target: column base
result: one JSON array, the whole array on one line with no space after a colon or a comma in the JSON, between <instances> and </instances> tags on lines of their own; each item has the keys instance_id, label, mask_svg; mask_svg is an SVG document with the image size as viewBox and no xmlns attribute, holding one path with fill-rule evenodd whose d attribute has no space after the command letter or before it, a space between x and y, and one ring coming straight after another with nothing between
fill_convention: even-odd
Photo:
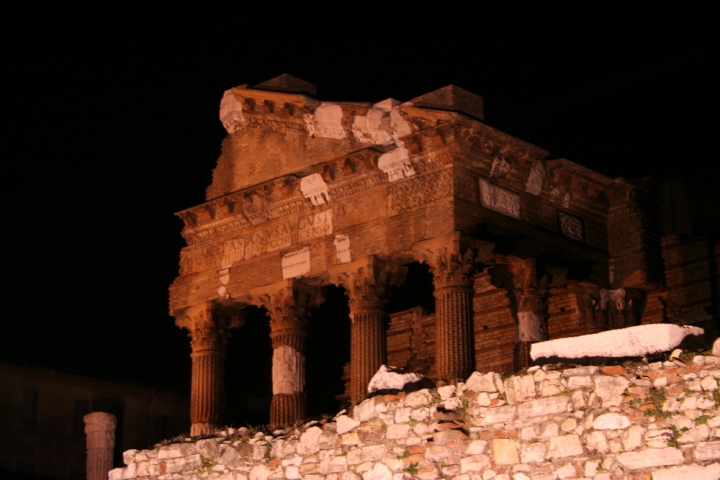
<instances>
[{"instance_id":1,"label":"column base","mask_svg":"<svg viewBox=\"0 0 720 480\"><path fill-rule=\"evenodd\" d=\"M204 435L209 435L219 428L218 426L210 423L195 423L191 425L190 436L193 437Z\"/></svg>"},{"instance_id":2,"label":"column base","mask_svg":"<svg viewBox=\"0 0 720 480\"><path fill-rule=\"evenodd\" d=\"M270 412L270 426L282 426L294 424L295 422L304 420L306 416L306 396L304 392L296 392L293 394L277 394L272 397Z\"/></svg>"},{"instance_id":3,"label":"column base","mask_svg":"<svg viewBox=\"0 0 720 480\"><path fill-rule=\"evenodd\" d=\"M514 351L514 369L516 372L533 364L530 354L531 346L533 342L519 342L515 344Z\"/></svg>"}]
</instances>

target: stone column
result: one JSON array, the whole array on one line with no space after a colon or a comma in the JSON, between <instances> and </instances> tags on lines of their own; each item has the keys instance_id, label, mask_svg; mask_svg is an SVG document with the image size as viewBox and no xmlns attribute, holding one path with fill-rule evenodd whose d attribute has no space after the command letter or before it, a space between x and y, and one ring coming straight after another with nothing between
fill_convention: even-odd
<instances>
[{"instance_id":1,"label":"stone column","mask_svg":"<svg viewBox=\"0 0 720 480\"><path fill-rule=\"evenodd\" d=\"M530 350L532 343L547 340L547 317L546 306L547 286L545 281L538 282L535 258L524 259L510 264L510 269L512 273L514 292L517 308L517 328L516 343L514 353L514 367L516 371L531 365Z\"/></svg>"},{"instance_id":2,"label":"stone column","mask_svg":"<svg viewBox=\"0 0 720 480\"><path fill-rule=\"evenodd\" d=\"M93 412L84 416L85 427L85 431L87 438L87 472L86 476L87 480L107 480L109 471L113 468L113 453L115 445L115 439L116 419L114 415L103 412Z\"/></svg>"},{"instance_id":3,"label":"stone column","mask_svg":"<svg viewBox=\"0 0 720 480\"><path fill-rule=\"evenodd\" d=\"M187 329L191 338L192 358L191 400L190 405L191 428L190 435L195 436L207 434L220 427L224 418L225 402L225 357L230 329L240 327L242 322L237 308L207 302L206 304L187 309L184 314L176 319L176 325Z\"/></svg>"},{"instance_id":4,"label":"stone column","mask_svg":"<svg viewBox=\"0 0 720 480\"><path fill-rule=\"evenodd\" d=\"M272 372L273 394L270 413L270 424L274 426L288 425L306 419L306 396L304 391L305 379L305 358L304 354L306 337L307 309L319 305L322 301L319 287L306 284L296 279L288 279L277 283L257 288L251 290L253 304L266 308L270 321L272 346L273 350Z\"/></svg>"},{"instance_id":5,"label":"stone column","mask_svg":"<svg viewBox=\"0 0 720 480\"><path fill-rule=\"evenodd\" d=\"M351 356L350 363L351 381L350 396L353 404L359 404L367 394L367 386L371 378L386 361L385 312L383 308L387 287L401 284L404 280L406 268L379 259L375 256L370 256L350 263L329 267L330 280L333 284L344 287L349 298L351 326Z\"/></svg>"},{"instance_id":6,"label":"stone column","mask_svg":"<svg viewBox=\"0 0 720 480\"><path fill-rule=\"evenodd\" d=\"M436 299L436 366L438 384L452 384L466 380L474 370L474 353L473 332L472 285L474 269L473 262L491 258L493 245L473 240L463 236L458 231L447 235L415 244L413 248L416 258L420 261L429 265L434 277L434 295Z\"/></svg>"}]
</instances>

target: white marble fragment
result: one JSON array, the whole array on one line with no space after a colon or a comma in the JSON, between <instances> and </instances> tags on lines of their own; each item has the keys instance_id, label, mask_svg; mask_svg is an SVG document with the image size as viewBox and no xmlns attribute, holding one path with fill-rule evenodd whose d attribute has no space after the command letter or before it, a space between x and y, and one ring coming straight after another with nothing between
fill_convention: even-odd
<instances>
[{"instance_id":1,"label":"white marble fragment","mask_svg":"<svg viewBox=\"0 0 720 480\"><path fill-rule=\"evenodd\" d=\"M284 279L295 278L304 275L310 271L310 247L306 247L304 248L287 254L283 256L281 265Z\"/></svg>"},{"instance_id":2,"label":"white marble fragment","mask_svg":"<svg viewBox=\"0 0 720 480\"><path fill-rule=\"evenodd\" d=\"M482 179L479 180L481 199L481 204L485 207L515 218L520 218L520 196L517 194L488 182Z\"/></svg>"},{"instance_id":3,"label":"white marble fragment","mask_svg":"<svg viewBox=\"0 0 720 480\"><path fill-rule=\"evenodd\" d=\"M315 173L301 178L300 188L305 198L310 199L311 203L316 206L324 204L330 200L329 189L322 176L318 173Z\"/></svg>"},{"instance_id":4,"label":"white marble fragment","mask_svg":"<svg viewBox=\"0 0 720 480\"><path fill-rule=\"evenodd\" d=\"M392 182L403 179L403 178L415 175L415 171L410 160L409 152L406 148L401 146L381 155L378 160L378 168L388 175L388 179Z\"/></svg>"}]
</instances>

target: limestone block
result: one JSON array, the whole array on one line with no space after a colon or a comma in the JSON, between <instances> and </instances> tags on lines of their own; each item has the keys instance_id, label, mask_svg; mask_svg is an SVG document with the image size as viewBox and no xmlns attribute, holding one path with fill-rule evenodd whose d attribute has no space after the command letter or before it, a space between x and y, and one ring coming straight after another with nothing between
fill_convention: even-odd
<instances>
[{"instance_id":1,"label":"limestone block","mask_svg":"<svg viewBox=\"0 0 720 480\"><path fill-rule=\"evenodd\" d=\"M460 459L460 472L463 473L471 471L482 471L490 466L490 459L487 455L483 455L479 454L466 457Z\"/></svg>"},{"instance_id":2,"label":"limestone block","mask_svg":"<svg viewBox=\"0 0 720 480\"><path fill-rule=\"evenodd\" d=\"M437 445L433 445L426 448L425 455L426 460L439 463L444 461L449 458L453 457L454 453L452 449L446 446Z\"/></svg>"},{"instance_id":3,"label":"limestone block","mask_svg":"<svg viewBox=\"0 0 720 480\"><path fill-rule=\"evenodd\" d=\"M556 469L556 475L558 479L563 479L567 478L576 477L577 473L573 465L566 464Z\"/></svg>"},{"instance_id":4,"label":"limestone block","mask_svg":"<svg viewBox=\"0 0 720 480\"><path fill-rule=\"evenodd\" d=\"M574 418L569 418L564 421L560 424L560 429L565 432L570 432L576 429L577 425L577 420Z\"/></svg>"},{"instance_id":5,"label":"limestone block","mask_svg":"<svg viewBox=\"0 0 720 480\"><path fill-rule=\"evenodd\" d=\"M624 415L613 413L608 413L598 416L593 423L593 428L597 430L613 430L624 429L630 426L630 419Z\"/></svg>"},{"instance_id":6,"label":"limestone block","mask_svg":"<svg viewBox=\"0 0 720 480\"><path fill-rule=\"evenodd\" d=\"M337 418L336 423L337 427L337 434L343 434L349 432L355 428L360 425L360 421L349 417L346 415L342 415Z\"/></svg>"},{"instance_id":7,"label":"limestone block","mask_svg":"<svg viewBox=\"0 0 720 480\"><path fill-rule=\"evenodd\" d=\"M287 253L282 257L281 264L284 279L295 278L304 275L310 271L310 247L306 247L299 250Z\"/></svg>"},{"instance_id":8,"label":"limestone block","mask_svg":"<svg viewBox=\"0 0 720 480\"><path fill-rule=\"evenodd\" d=\"M429 408L423 407L424 408L413 409L410 415L410 418L419 422L425 421L430 415L430 411Z\"/></svg>"},{"instance_id":9,"label":"limestone block","mask_svg":"<svg viewBox=\"0 0 720 480\"><path fill-rule=\"evenodd\" d=\"M522 427L520 434L520 439L525 441L529 441L533 440L538 437L534 427L532 426Z\"/></svg>"},{"instance_id":10,"label":"limestone block","mask_svg":"<svg viewBox=\"0 0 720 480\"><path fill-rule=\"evenodd\" d=\"M520 446L520 455L522 463L537 463L544 462L547 449L547 445L543 442L529 443L522 442Z\"/></svg>"},{"instance_id":11,"label":"limestone block","mask_svg":"<svg viewBox=\"0 0 720 480\"><path fill-rule=\"evenodd\" d=\"M712 391L717 389L718 388L718 384L716 380L712 377L708 376L703 379L702 379L700 383L703 390L708 391Z\"/></svg>"},{"instance_id":12,"label":"limestone block","mask_svg":"<svg viewBox=\"0 0 720 480\"><path fill-rule=\"evenodd\" d=\"M710 434L710 428L706 425L699 425L699 426L692 428L681 435L678 439L678 443L696 443L705 440Z\"/></svg>"},{"instance_id":13,"label":"limestone block","mask_svg":"<svg viewBox=\"0 0 720 480\"><path fill-rule=\"evenodd\" d=\"M261 460L266 457L266 456L268 449L266 445L259 444L255 444L254 447L253 453L253 457L252 458L256 461Z\"/></svg>"},{"instance_id":14,"label":"limestone block","mask_svg":"<svg viewBox=\"0 0 720 480\"><path fill-rule=\"evenodd\" d=\"M718 357L720 357L720 338L719 338L714 341L712 349L712 355Z\"/></svg>"},{"instance_id":15,"label":"limestone block","mask_svg":"<svg viewBox=\"0 0 720 480\"><path fill-rule=\"evenodd\" d=\"M384 457L387 450L387 446L380 444L376 445L371 445L363 447L361 449L362 460L371 462L380 460Z\"/></svg>"},{"instance_id":16,"label":"limestone block","mask_svg":"<svg viewBox=\"0 0 720 480\"><path fill-rule=\"evenodd\" d=\"M313 426L304 432L300 437L300 442L297 449L298 453L302 455L315 453L319 449L318 445L320 437L324 432L319 427Z\"/></svg>"},{"instance_id":17,"label":"limestone block","mask_svg":"<svg viewBox=\"0 0 720 480\"><path fill-rule=\"evenodd\" d=\"M157 458L159 460L163 460L171 458L182 457L190 455L194 453L195 445L191 443L184 443L180 444L174 444L160 447Z\"/></svg>"},{"instance_id":18,"label":"limestone block","mask_svg":"<svg viewBox=\"0 0 720 480\"><path fill-rule=\"evenodd\" d=\"M395 423L405 423L409 421L412 410L411 408L406 408L396 408L394 415L394 419Z\"/></svg>"},{"instance_id":19,"label":"limestone block","mask_svg":"<svg viewBox=\"0 0 720 480\"><path fill-rule=\"evenodd\" d=\"M720 427L720 415L713 417L707 422L707 425L712 428L719 427Z\"/></svg>"},{"instance_id":20,"label":"limestone block","mask_svg":"<svg viewBox=\"0 0 720 480\"><path fill-rule=\"evenodd\" d=\"M410 429L410 425L406 424L394 424L389 426L386 433L386 439L399 439L407 437Z\"/></svg>"},{"instance_id":21,"label":"limestone block","mask_svg":"<svg viewBox=\"0 0 720 480\"><path fill-rule=\"evenodd\" d=\"M522 376L513 376L509 378L504 382L506 397L507 401L511 405L521 402L525 400L534 398L536 394L534 381L532 375L524 375Z\"/></svg>"},{"instance_id":22,"label":"limestone block","mask_svg":"<svg viewBox=\"0 0 720 480\"><path fill-rule=\"evenodd\" d=\"M206 458L215 458L219 453L219 449L218 444L213 440L209 440L205 439L203 440L199 440L195 445L195 451L201 455Z\"/></svg>"},{"instance_id":23,"label":"limestone block","mask_svg":"<svg viewBox=\"0 0 720 480\"><path fill-rule=\"evenodd\" d=\"M579 410L584 410L587 406L587 396L584 392L580 391L576 391L571 394L571 398L574 410L578 411Z\"/></svg>"},{"instance_id":24,"label":"limestone block","mask_svg":"<svg viewBox=\"0 0 720 480\"><path fill-rule=\"evenodd\" d=\"M544 397L548 397L557 395L564 392L564 387L559 381L555 380L546 380L540 383L540 395Z\"/></svg>"},{"instance_id":25,"label":"limestone block","mask_svg":"<svg viewBox=\"0 0 720 480\"><path fill-rule=\"evenodd\" d=\"M446 400L452 396L455 392L456 387L454 386L456 385L445 385L447 386L442 386L437 389L438 393L440 396L441 400Z\"/></svg>"},{"instance_id":26,"label":"limestone block","mask_svg":"<svg viewBox=\"0 0 720 480\"><path fill-rule=\"evenodd\" d=\"M346 137L345 131L342 125L342 119L343 115L342 106L328 102L322 102L315 110L312 114L304 114L304 121L309 135L318 137L329 138L342 139Z\"/></svg>"},{"instance_id":27,"label":"limestone block","mask_svg":"<svg viewBox=\"0 0 720 480\"><path fill-rule=\"evenodd\" d=\"M433 438L436 443L442 445L458 440L463 440L469 437L461 430L443 430L434 434Z\"/></svg>"},{"instance_id":28,"label":"limestone block","mask_svg":"<svg viewBox=\"0 0 720 480\"><path fill-rule=\"evenodd\" d=\"M466 455L477 455L483 453L487 445L487 441L483 440L475 440L470 442L467 447L465 451Z\"/></svg>"},{"instance_id":29,"label":"limestone block","mask_svg":"<svg viewBox=\"0 0 720 480\"><path fill-rule=\"evenodd\" d=\"M366 444L371 444L379 442L383 440L385 436L385 425L379 420L374 420L373 422L369 422L362 426L358 427L356 431L361 441Z\"/></svg>"},{"instance_id":30,"label":"limestone block","mask_svg":"<svg viewBox=\"0 0 720 480\"><path fill-rule=\"evenodd\" d=\"M602 454L606 454L611 450L607 442L607 439L604 433L600 431L595 431L590 433L586 437L586 443L588 450Z\"/></svg>"},{"instance_id":31,"label":"limestone block","mask_svg":"<svg viewBox=\"0 0 720 480\"><path fill-rule=\"evenodd\" d=\"M320 461L318 469L319 473L326 475L332 473L336 473L343 472L347 470L347 460L345 456L331 456L327 458Z\"/></svg>"},{"instance_id":32,"label":"limestone block","mask_svg":"<svg viewBox=\"0 0 720 480\"><path fill-rule=\"evenodd\" d=\"M299 480L302 478L299 473L299 470L297 466L291 465L292 466L288 466L285 470L285 476L287 480Z\"/></svg>"},{"instance_id":33,"label":"limestone block","mask_svg":"<svg viewBox=\"0 0 720 480\"><path fill-rule=\"evenodd\" d=\"M628 380L622 377L600 375L594 378L595 388L595 393L602 401L602 406L606 408L610 406L620 406L622 402L622 394L627 388L629 384Z\"/></svg>"},{"instance_id":34,"label":"limestone block","mask_svg":"<svg viewBox=\"0 0 720 480\"><path fill-rule=\"evenodd\" d=\"M487 392L479 392L476 401L479 406L484 407L490 406L492 402Z\"/></svg>"},{"instance_id":35,"label":"limestone block","mask_svg":"<svg viewBox=\"0 0 720 480\"><path fill-rule=\"evenodd\" d=\"M516 441L512 439L493 439L492 444L493 460L495 464L502 465L516 464L519 463L518 453Z\"/></svg>"},{"instance_id":36,"label":"limestone block","mask_svg":"<svg viewBox=\"0 0 720 480\"><path fill-rule=\"evenodd\" d=\"M569 389L574 390L582 388L590 388L593 386L593 382L592 377L588 376L574 376L569 378L567 383Z\"/></svg>"},{"instance_id":37,"label":"limestone block","mask_svg":"<svg viewBox=\"0 0 720 480\"><path fill-rule=\"evenodd\" d=\"M399 147L381 155L378 159L378 168L388 175L388 180L391 182L399 180L416 174L411 162L408 149L404 147Z\"/></svg>"},{"instance_id":38,"label":"limestone block","mask_svg":"<svg viewBox=\"0 0 720 480\"><path fill-rule=\"evenodd\" d=\"M569 456L580 455L584 452L578 436L573 434L574 435L569 435L553 437L549 439L546 457L547 459L563 458Z\"/></svg>"},{"instance_id":39,"label":"limestone block","mask_svg":"<svg viewBox=\"0 0 720 480\"><path fill-rule=\"evenodd\" d=\"M200 454L194 454L184 457L180 457L168 459L166 462L166 473L170 474L194 470L201 466L202 463Z\"/></svg>"},{"instance_id":40,"label":"limestone block","mask_svg":"<svg viewBox=\"0 0 720 480\"><path fill-rule=\"evenodd\" d=\"M542 424L540 428L540 432L538 436L540 438L548 438L558 436L559 432L559 425L555 422L550 421Z\"/></svg>"},{"instance_id":41,"label":"limestone block","mask_svg":"<svg viewBox=\"0 0 720 480\"><path fill-rule=\"evenodd\" d=\"M363 473L363 480L392 480L393 478L392 473L388 467L382 463L377 462L379 463L375 463L371 469Z\"/></svg>"},{"instance_id":42,"label":"limestone block","mask_svg":"<svg viewBox=\"0 0 720 480\"><path fill-rule=\"evenodd\" d=\"M499 423L503 423L511 421L515 417L516 409L517 407L508 405L508 406L489 408L484 418L473 418L473 425L480 426L491 425Z\"/></svg>"},{"instance_id":43,"label":"limestone block","mask_svg":"<svg viewBox=\"0 0 720 480\"><path fill-rule=\"evenodd\" d=\"M418 407L426 405L432 403L432 397L428 389L424 389L408 394L404 401L405 406L410 407Z\"/></svg>"},{"instance_id":44,"label":"limestone block","mask_svg":"<svg viewBox=\"0 0 720 480\"><path fill-rule=\"evenodd\" d=\"M526 191L536 196L540 194L542 190L545 178L545 169L541 161L534 161L531 165L529 174L528 179L526 183Z\"/></svg>"},{"instance_id":45,"label":"limestone block","mask_svg":"<svg viewBox=\"0 0 720 480\"><path fill-rule=\"evenodd\" d=\"M543 398L523 403L518 406L518 412L520 419L525 419L545 415L549 415L567 412L570 405L570 398L564 395L553 397Z\"/></svg>"},{"instance_id":46,"label":"limestone block","mask_svg":"<svg viewBox=\"0 0 720 480\"><path fill-rule=\"evenodd\" d=\"M643 435L644 429L639 425L633 425L621 434L621 437L625 451L630 451L634 450L642 445Z\"/></svg>"},{"instance_id":47,"label":"limestone block","mask_svg":"<svg viewBox=\"0 0 720 480\"><path fill-rule=\"evenodd\" d=\"M357 405L354 407L353 416L356 420L363 421L367 421L375 417L376 417L375 406L375 398L370 398Z\"/></svg>"},{"instance_id":48,"label":"limestone block","mask_svg":"<svg viewBox=\"0 0 720 480\"><path fill-rule=\"evenodd\" d=\"M566 377L591 376L597 373L599 369L597 366L584 366L582 367L572 368L562 371L562 376Z\"/></svg>"},{"instance_id":49,"label":"limestone block","mask_svg":"<svg viewBox=\"0 0 720 480\"><path fill-rule=\"evenodd\" d=\"M663 466L678 465L684 462L684 457L679 449L671 447L664 448L651 448L635 452L629 452L623 453L617 456L617 461L621 463L624 467L634 470L653 467Z\"/></svg>"},{"instance_id":50,"label":"limestone block","mask_svg":"<svg viewBox=\"0 0 720 480\"><path fill-rule=\"evenodd\" d=\"M714 463L706 466L698 465L686 465L655 470L652 474L653 480L716 480L720 478L720 464Z\"/></svg>"},{"instance_id":51,"label":"limestone block","mask_svg":"<svg viewBox=\"0 0 720 480\"><path fill-rule=\"evenodd\" d=\"M709 460L720 459L720 441L713 442L702 442L697 445L694 450L694 459L697 461L705 461Z\"/></svg>"}]
</instances>

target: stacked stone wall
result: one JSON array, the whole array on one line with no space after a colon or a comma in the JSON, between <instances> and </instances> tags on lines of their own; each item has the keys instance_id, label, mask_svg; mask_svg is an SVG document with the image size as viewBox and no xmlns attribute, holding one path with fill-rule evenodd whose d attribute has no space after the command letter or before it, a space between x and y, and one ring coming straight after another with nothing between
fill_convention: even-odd
<instances>
[{"instance_id":1,"label":"stacked stone wall","mask_svg":"<svg viewBox=\"0 0 720 480\"><path fill-rule=\"evenodd\" d=\"M141 451L131 450L125 453L126 467L110 471L109 480L297 480L402 480L410 478L468 480L553 480L557 479L628 480L717 480L720 476L720 344L716 341L715 354L664 362L555 369L550 366L529 368L524 374L504 378L496 373L474 373L467 382L431 390L372 397L354 408L353 414L269 432L254 433L245 428L220 430L215 438L194 439Z\"/></svg>"}]
</instances>

